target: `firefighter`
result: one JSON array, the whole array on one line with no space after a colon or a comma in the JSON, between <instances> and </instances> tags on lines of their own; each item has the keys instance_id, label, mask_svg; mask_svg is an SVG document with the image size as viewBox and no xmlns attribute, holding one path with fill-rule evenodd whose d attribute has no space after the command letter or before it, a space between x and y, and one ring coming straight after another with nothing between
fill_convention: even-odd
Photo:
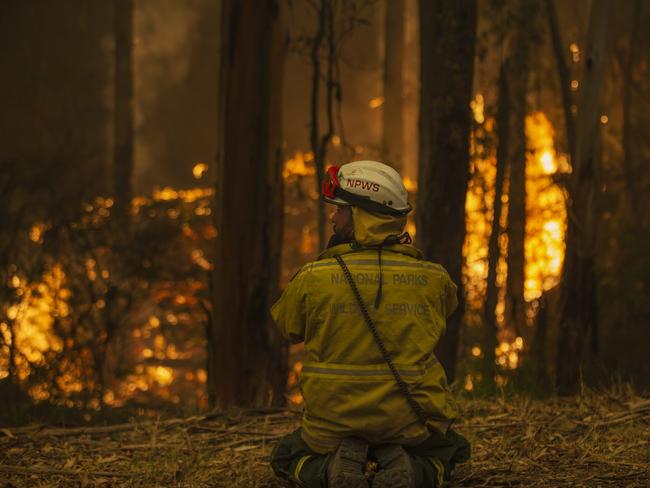
<instances>
[{"instance_id":1,"label":"firefighter","mask_svg":"<svg viewBox=\"0 0 650 488\"><path fill-rule=\"evenodd\" d=\"M328 169L322 187L322 197L337 208L330 217L334 232L327 248L315 261L307 264L294 276L270 312L284 335L293 343L304 342L304 357L300 385L305 404L301 428L281 439L272 452L271 465L276 474L304 487L354 488L371 486L377 488L407 488L440 486L448 479L455 464L469 459L469 443L449 427L458 413L444 371L433 351L446 326L446 319L458 305L456 286L442 266L424 260L404 230L410 206L407 192L399 174L389 166L375 161L359 161Z\"/></svg>"}]
</instances>

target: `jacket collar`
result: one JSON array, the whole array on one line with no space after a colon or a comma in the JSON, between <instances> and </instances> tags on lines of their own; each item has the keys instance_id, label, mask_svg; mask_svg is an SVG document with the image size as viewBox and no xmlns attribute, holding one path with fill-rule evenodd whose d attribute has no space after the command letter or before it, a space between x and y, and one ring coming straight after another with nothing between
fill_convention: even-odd
<instances>
[{"instance_id":1,"label":"jacket collar","mask_svg":"<svg viewBox=\"0 0 650 488\"><path fill-rule=\"evenodd\" d=\"M324 251L318 256L317 260L332 258L336 255L341 255L364 251L371 250L377 250L381 248L383 252L393 252L403 254L418 259L422 259L422 255L421 251L411 245L399 244L376 246L362 246L355 242L351 243L345 243L336 245L329 248Z\"/></svg>"}]
</instances>

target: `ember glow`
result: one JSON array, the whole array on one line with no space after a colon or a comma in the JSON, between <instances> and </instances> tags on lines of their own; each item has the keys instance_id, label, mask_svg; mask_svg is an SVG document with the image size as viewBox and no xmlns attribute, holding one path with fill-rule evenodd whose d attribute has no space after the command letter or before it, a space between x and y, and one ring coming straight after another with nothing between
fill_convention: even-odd
<instances>
[{"instance_id":1,"label":"ember glow","mask_svg":"<svg viewBox=\"0 0 650 488\"><path fill-rule=\"evenodd\" d=\"M206 163L200 162L194 165L192 172L195 179L200 180L208 170L208 166Z\"/></svg>"},{"instance_id":2,"label":"ember glow","mask_svg":"<svg viewBox=\"0 0 650 488\"><path fill-rule=\"evenodd\" d=\"M7 311L7 318L13 322L13 335L5 322L0 323L0 332L3 336L6 350L12 346L20 353L15 357L18 379L25 380L29 374L29 364L44 361L46 352L51 351L60 352L64 346L62 340L54 334L52 328L55 317L65 317L68 313L66 300L69 296L69 292L64 285L65 275L58 265L44 273L40 282L29 284L17 275L12 276L11 283L21 298L20 302L10 306ZM4 350L0 360L0 379L8 377L9 368L9 352Z\"/></svg>"},{"instance_id":3,"label":"ember glow","mask_svg":"<svg viewBox=\"0 0 650 488\"><path fill-rule=\"evenodd\" d=\"M524 297L531 306L528 316L531 321L534 316L533 303L546 290L550 289L559 283L564 254L564 240L566 225L565 194L553 179L556 174L569 172L570 168L565 156L557 153L554 143L554 131L547 117L539 111L526 116L525 127L527 142L526 180L525 286ZM472 145L474 175L469 184L466 205L467 234L464 249L466 261L464 282L470 314L479 317L486 290L488 247L493 215L494 185L496 174L495 149L486 150L481 141L487 138L494 129L494 119L487 118L479 127L473 138ZM500 288L499 301L497 305L497 322L501 328L499 336L500 345L495 349L497 364L505 369L515 369L519 366L521 353L524 349L524 338L515 336L504 327L505 283L507 272L507 234L503 232L499 240L500 258L497 268L497 284ZM501 232L507 227L507 180L502 199L504 205L500 223ZM477 97L472 105L477 123L483 117L482 97ZM470 350L471 356L477 358L483 357L479 346L472 346ZM473 390L477 378L465 384Z\"/></svg>"},{"instance_id":4,"label":"ember glow","mask_svg":"<svg viewBox=\"0 0 650 488\"><path fill-rule=\"evenodd\" d=\"M533 113L526 118L527 151L526 172L527 215L525 248L526 258L526 284L525 297L528 302L539 297L543 291L551 288L558 283L564 252L564 236L566 221L564 194L560 187L553 181L553 175L560 170L568 171L568 164L564 156L556 154L553 141L553 130L549 121L542 113ZM481 305L485 290L485 282L487 275L487 248L493 215L494 183L496 172L494 153L474 158L475 176L469 186L466 203L467 235L464 250L466 258L466 285L470 294L468 301L476 307ZM501 284L505 283L505 259L501 259L497 281ZM507 236L504 235L500 245L503 257L507 249ZM506 207L502 215L501 227L505 228L507 213ZM507 208L507 192L503 194L503 201ZM486 131L491 126L488 119Z\"/></svg>"},{"instance_id":5,"label":"ember glow","mask_svg":"<svg viewBox=\"0 0 650 488\"><path fill-rule=\"evenodd\" d=\"M122 255L112 255L111 248L115 235L110 218L114 200L100 197L83 205L78 222L72 223L67 233L85 232L90 245L62 255L59 263L54 256L49 257L37 279L31 278L16 265L11 265L8 281L15 299L3 309L5 318L0 324L0 379L8 377L13 369L14 377L36 401L44 400L74 408L101 408L102 404L115 407L121 406L132 400L139 403L166 402L205 407L208 401L201 386L206 383L204 329L206 311L198 302L206 300L206 277L212 266L210 254L211 241L218 235L210 218L214 190L210 188L177 189L166 187L155 191L151 197L139 196L133 199L131 211L134 221L158 232L157 238L176 248L173 260L162 258L163 273L140 276L134 274L155 267L147 253L138 268L123 270ZM36 246L43 246L45 233L52 227L47 223L34 223L29 230L28 239ZM126 296L137 295L137 305L131 310L124 308L125 299L114 293L124 285ZM207 167L194 168L204 174Z\"/></svg>"},{"instance_id":6,"label":"ember glow","mask_svg":"<svg viewBox=\"0 0 650 488\"><path fill-rule=\"evenodd\" d=\"M383 106L384 102L385 101L383 96L379 96L372 99L368 102L369 107L372 109L376 109L382 106Z\"/></svg>"},{"instance_id":7,"label":"ember glow","mask_svg":"<svg viewBox=\"0 0 650 488\"><path fill-rule=\"evenodd\" d=\"M293 176L311 176L315 175L315 170L313 162L313 153L309 152L304 153L299 151L294 154L294 156L284 162L283 178L287 179Z\"/></svg>"},{"instance_id":8,"label":"ember glow","mask_svg":"<svg viewBox=\"0 0 650 488\"><path fill-rule=\"evenodd\" d=\"M537 112L526 117L526 134L529 148L526 166L526 200L527 211L525 253L526 264L525 273L525 299L530 302L540 297L543 291L550 289L559 283L564 254L564 239L566 227L566 209L564 192L553 180L553 175L560 171L567 173L570 168L565 156L556 154L553 141L554 134L552 126L544 114Z\"/></svg>"}]
</instances>

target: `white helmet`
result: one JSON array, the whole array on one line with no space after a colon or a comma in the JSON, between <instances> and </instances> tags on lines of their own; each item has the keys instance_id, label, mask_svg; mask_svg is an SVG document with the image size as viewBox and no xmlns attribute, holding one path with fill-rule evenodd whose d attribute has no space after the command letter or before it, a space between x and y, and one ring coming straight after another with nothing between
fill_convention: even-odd
<instances>
[{"instance_id":1,"label":"white helmet","mask_svg":"<svg viewBox=\"0 0 650 488\"><path fill-rule=\"evenodd\" d=\"M352 162L341 166L332 166L327 170L322 187L322 193L325 201L339 205L353 205L372 212L395 215L404 215L410 211L412 207L408 202L408 193L398 172L388 165L375 161L364 160Z\"/></svg>"}]
</instances>

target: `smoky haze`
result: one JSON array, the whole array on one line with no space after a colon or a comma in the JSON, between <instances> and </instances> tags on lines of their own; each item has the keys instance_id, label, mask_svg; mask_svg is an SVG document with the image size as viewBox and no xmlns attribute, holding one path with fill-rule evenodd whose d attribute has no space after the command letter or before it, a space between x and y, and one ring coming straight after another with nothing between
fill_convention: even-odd
<instances>
[{"instance_id":1,"label":"smoky haze","mask_svg":"<svg viewBox=\"0 0 650 488\"><path fill-rule=\"evenodd\" d=\"M136 139L135 188L137 192L148 193L156 186L188 187L198 184L192 175L192 167L199 162L208 163L210 170L200 184L212 184L216 149L220 11L216 2L209 0L143 0L137 3L135 59L136 83ZM383 95L383 33L384 11L383 4L377 1L366 13L366 23L358 26L344 42L341 58L342 110L346 141L358 151L354 155L332 147L328 157L329 163L338 164L354 159L380 158L381 138L381 107L371 108L370 101ZM285 60L284 93L284 138L287 158L299 151L309 151L311 76L311 61L309 56L290 49ZM416 100L414 96L417 87L415 76L405 76L406 112L407 141L405 152L406 172L414 179L417 153L415 135L417 126ZM287 35L314 36L316 17L305 2L296 2L286 20L289 25ZM407 17L407 43L416 44L415 20ZM320 125L325 128L325 93L321 87ZM416 55L411 48L405 64L405 72L413 69ZM410 0L407 15L416 15L415 0Z\"/></svg>"},{"instance_id":2,"label":"smoky haze","mask_svg":"<svg viewBox=\"0 0 650 488\"><path fill-rule=\"evenodd\" d=\"M135 57L136 87L135 94L136 114L135 191L148 193L156 186L188 187L196 184L192 174L192 166L203 161L213 168L216 154L216 115L219 41L218 37L219 13L218 3L210 0L143 0L136 3L135 28L136 36Z\"/></svg>"},{"instance_id":3,"label":"smoky haze","mask_svg":"<svg viewBox=\"0 0 650 488\"><path fill-rule=\"evenodd\" d=\"M0 156L4 159L21 158L35 161L45 156L66 161L75 177L88 174L87 183L77 186L86 188L89 195L112 192L110 167L113 157L112 83L114 67L113 4L109 2L88 3L77 0L64 3L48 1L35 3L12 0L3 3L0 58L3 71L0 86L5 97L0 124L3 140ZM134 192L147 195L157 186L187 187L212 184L216 150L220 20L219 3L212 0L142 0L135 3L134 49L135 93L135 151ZM381 138L381 106L372 108L369 101L383 96L383 36L384 8L382 2L374 2L364 13L365 23L356 26L344 42L340 58L343 124L346 141L357 150L354 154L332 147L328 156L328 162L339 164L353 159L380 158ZM311 63L309 56L290 50L285 59L284 94L284 132L286 155L309 150ZM286 19L288 36L314 36L317 18L305 2L295 2ZM406 132L413 135L417 124L416 103L412 97L406 101ZM192 167L199 162L207 163L210 170L199 183L193 178ZM413 139L404 152L412 174L416 153ZM405 66L407 89L412 96L416 90L415 76L407 75L412 66ZM320 124L324 129L325 95L321 85ZM415 0L408 0L410 16L416 15ZM407 36L416 44L415 31L407 27ZM416 23L407 17L407 25Z\"/></svg>"}]
</instances>

